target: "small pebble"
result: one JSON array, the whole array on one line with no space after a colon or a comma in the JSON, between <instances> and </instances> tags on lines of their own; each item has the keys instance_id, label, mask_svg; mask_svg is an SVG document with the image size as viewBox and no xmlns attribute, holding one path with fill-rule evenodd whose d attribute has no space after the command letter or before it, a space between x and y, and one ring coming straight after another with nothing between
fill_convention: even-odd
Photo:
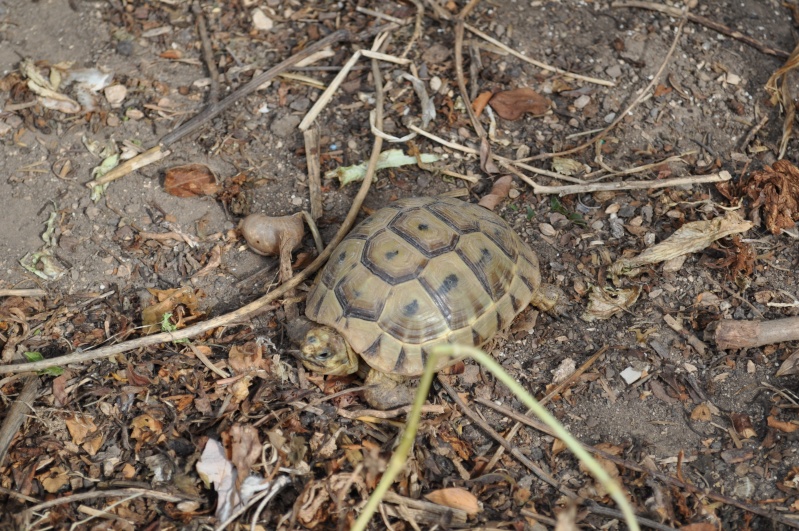
<instances>
[{"instance_id":1,"label":"small pebble","mask_svg":"<svg viewBox=\"0 0 799 531\"><path fill-rule=\"evenodd\" d=\"M618 78L622 75L622 71L620 65L616 64L615 64L605 70L606 74L610 77L614 79Z\"/></svg>"},{"instance_id":2,"label":"small pebble","mask_svg":"<svg viewBox=\"0 0 799 531\"><path fill-rule=\"evenodd\" d=\"M443 85L443 83L439 76L435 76L430 79L429 84L430 88L432 92L438 92L441 88Z\"/></svg>"},{"instance_id":3,"label":"small pebble","mask_svg":"<svg viewBox=\"0 0 799 531\"><path fill-rule=\"evenodd\" d=\"M274 25L274 21L268 17L260 8L255 8L252 13L252 19L254 28L260 31L270 31Z\"/></svg>"},{"instance_id":4,"label":"small pebble","mask_svg":"<svg viewBox=\"0 0 799 531\"><path fill-rule=\"evenodd\" d=\"M574 102L574 104L575 108L579 109L583 109L584 108L589 104L591 100L590 96L584 94L577 98Z\"/></svg>"}]
</instances>

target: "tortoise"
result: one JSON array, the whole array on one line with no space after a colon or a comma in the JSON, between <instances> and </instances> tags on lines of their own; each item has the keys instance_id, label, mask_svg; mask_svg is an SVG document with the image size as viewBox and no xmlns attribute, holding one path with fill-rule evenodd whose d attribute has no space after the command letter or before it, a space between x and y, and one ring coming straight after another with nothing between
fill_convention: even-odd
<instances>
[{"instance_id":1,"label":"tortoise","mask_svg":"<svg viewBox=\"0 0 799 531\"><path fill-rule=\"evenodd\" d=\"M344 375L358 372L361 358L367 365L365 400L374 408L389 409L413 402L413 391L405 382L421 375L432 346L453 343L481 346L507 325L530 303L554 315L563 315L565 296L558 287L542 283L537 255L501 217L483 207L452 198L440 196L401 199L375 212L354 228L332 253L331 258L315 280L306 300L306 317L319 325L306 329L300 347L299 358L307 369L324 375ZM452 362L443 358L436 371Z\"/></svg>"}]
</instances>

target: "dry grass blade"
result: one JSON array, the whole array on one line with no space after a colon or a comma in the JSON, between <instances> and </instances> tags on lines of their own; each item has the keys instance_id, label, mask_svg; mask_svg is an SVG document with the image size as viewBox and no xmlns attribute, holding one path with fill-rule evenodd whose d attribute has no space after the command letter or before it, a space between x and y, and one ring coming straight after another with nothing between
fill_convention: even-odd
<instances>
[{"instance_id":1,"label":"dry grass blade","mask_svg":"<svg viewBox=\"0 0 799 531\"><path fill-rule=\"evenodd\" d=\"M785 113L783 128L783 132L778 157L780 159L784 158L787 148L788 142L792 136L793 124L796 113L796 104L792 93L790 79L790 74L799 67L799 45L797 45L784 65L771 75L765 86L766 91L771 95L771 100L772 104L780 103Z\"/></svg>"}]
</instances>

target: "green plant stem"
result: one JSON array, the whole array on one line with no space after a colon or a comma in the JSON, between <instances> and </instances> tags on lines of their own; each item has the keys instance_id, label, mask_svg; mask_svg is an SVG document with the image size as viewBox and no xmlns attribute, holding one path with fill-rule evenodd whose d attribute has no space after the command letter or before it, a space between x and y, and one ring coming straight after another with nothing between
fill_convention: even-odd
<instances>
[{"instance_id":1,"label":"green plant stem","mask_svg":"<svg viewBox=\"0 0 799 531\"><path fill-rule=\"evenodd\" d=\"M407 417L406 426L399 444L374 492L370 497L352 528L353 531L364 531L386 493L403 468L412 448L421 418L421 411L430 389L438 359L443 356L457 358L471 357L478 363L489 370L497 379L508 387L520 401L533 411L589 470L594 477L617 503L631 531L639 531L639 526L632 508L619 484L611 478L601 466L566 429L492 358L478 349L461 345L446 345L434 348L419 383L412 409Z\"/></svg>"}]
</instances>

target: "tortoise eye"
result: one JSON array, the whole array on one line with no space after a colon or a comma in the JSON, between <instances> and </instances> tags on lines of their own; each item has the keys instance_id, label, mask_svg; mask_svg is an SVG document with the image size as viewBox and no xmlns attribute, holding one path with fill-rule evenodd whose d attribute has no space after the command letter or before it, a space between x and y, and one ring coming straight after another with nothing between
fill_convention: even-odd
<instances>
[{"instance_id":1,"label":"tortoise eye","mask_svg":"<svg viewBox=\"0 0 799 531\"><path fill-rule=\"evenodd\" d=\"M315 344L319 341L318 340L315 335L312 335L306 338L306 342L309 344Z\"/></svg>"}]
</instances>

